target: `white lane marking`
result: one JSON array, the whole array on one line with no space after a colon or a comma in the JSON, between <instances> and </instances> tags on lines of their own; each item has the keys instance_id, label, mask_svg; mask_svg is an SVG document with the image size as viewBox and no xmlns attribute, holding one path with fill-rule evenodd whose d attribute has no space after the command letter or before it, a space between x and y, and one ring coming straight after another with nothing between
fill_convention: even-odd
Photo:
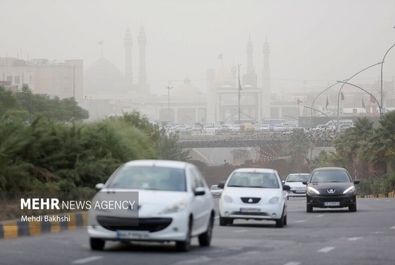
<instances>
[{"instance_id":1,"label":"white lane marking","mask_svg":"<svg viewBox=\"0 0 395 265\"><path fill-rule=\"evenodd\" d=\"M395 229L395 226L393 226L389 229Z\"/></svg>"},{"instance_id":2,"label":"white lane marking","mask_svg":"<svg viewBox=\"0 0 395 265\"><path fill-rule=\"evenodd\" d=\"M75 264L83 264L95 261L104 258L101 256L93 256L89 257L81 259L76 260L71 263Z\"/></svg>"},{"instance_id":3,"label":"white lane marking","mask_svg":"<svg viewBox=\"0 0 395 265\"><path fill-rule=\"evenodd\" d=\"M292 262L288 262L285 264L283 265L299 265L302 263L298 262L290 261Z\"/></svg>"},{"instance_id":4,"label":"white lane marking","mask_svg":"<svg viewBox=\"0 0 395 265\"><path fill-rule=\"evenodd\" d=\"M323 217L324 215L325 214L321 214L317 215L317 217Z\"/></svg>"},{"instance_id":5,"label":"white lane marking","mask_svg":"<svg viewBox=\"0 0 395 265\"><path fill-rule=\"evenodd\" d=\"M305 220L298 220L294 221L294 223L302 223L307 221Z\"/></svg>"},{"instance_id":6,"label":"white lane marking","mask_svg":"<svg viewBox=\"0 0 395 265\"><path fill-rule=\"evenodd\" d=\"M362 237L349 237L348 240L351 241L356 241L362 239Z\"/></svg>"},{"instance_id":7,"label":"white lane marking","mask_svg":"<svg viewBox=\"0 0 395 265\"><path fill-rule=\"evenodd\" d=\"M384 234L384 232L380 231L376 231L371 233L375 234Z\"/></svg>"},{"instance_id":8,"label":"white lane marking","mask_svg":"<svg viewBox=\"0 0 395 265\"><path fill-rule=\"evenodd\" d=\"M242 229L244 230L236 230L233 232L240 233L246 232L249 230Z\"/></svg>"},{"instance_id":9,"label":"white lane marking","mask_svg":"<svg viewBox=\"0 0 395 265\"><path fill-rule=\"evenodd\" d=\"M322 253L327 253L335 249L335 247L332 247L328 246L330 247L325 247L318 250L317 252Z\"/></svg>"},{"instance_id":10,"label":"white lane marking","mask_svg":"<svg viewBox=\"0 0 395 265\"><path fill-rule=\"evenodd\" d=\"M185 261L174 263L177 264L201 264L206 263L212 260L210 259L212 258L210 258L206 256L203 256L198 258L187 260L189 261Z\"/></svg>"}]
</instances>

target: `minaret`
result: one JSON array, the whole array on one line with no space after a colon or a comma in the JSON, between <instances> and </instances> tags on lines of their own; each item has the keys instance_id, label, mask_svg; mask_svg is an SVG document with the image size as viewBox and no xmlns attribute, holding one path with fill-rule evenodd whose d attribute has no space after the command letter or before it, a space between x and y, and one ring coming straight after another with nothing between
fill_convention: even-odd
<instances>
[{"instance_id":1,"label":"minaret","mask_svg":"<svg viewBox=\"0 0 395 265\"><path fill-rule=\"evenodd\" d=\"M125 62L125 67L124 72L127 89L131 89L133 85L133 81L132 64L132 37L129 27L126 31L124 39Z\"/></svg>"},{"instance_id":2,"label":"minaret","mask_svg":"<svg viewBox=\"0 0 395 265\"><path fill-rule=\"evenodd\" d=\"M145 32L143 27L141 27L140 32L138 37L139 53L139 78L138 82L141 90L142 88L147 85L146 74L146 37Z\"/></svg>"},{"instance_id":3,"label":"minaret","mask_svg":"<svg viewBox=\"0 0 395 265\"><path fill-rule=\"evenodd\" d=\"M270 78L270 49L268 41L266 36L266 38L263 47L263 61L262 82L262 110L261 112L262 118L266 119L270 118L271 93Z\"/></svg>"},{"instance_id":4,"label":"minaret","mask_svg":"<svg viewBox=\"0 0 395 265\"><path fill-rule=\"evenodd\" d=\"M254 68L253 61L253 47L251 39L251 37L249 37L249 39L247 43L246 54L246 73L244 76L243 81L244 85L248 85L253 87L256 88L257 86L257 76Z\"/></svg>"}]
</instances>

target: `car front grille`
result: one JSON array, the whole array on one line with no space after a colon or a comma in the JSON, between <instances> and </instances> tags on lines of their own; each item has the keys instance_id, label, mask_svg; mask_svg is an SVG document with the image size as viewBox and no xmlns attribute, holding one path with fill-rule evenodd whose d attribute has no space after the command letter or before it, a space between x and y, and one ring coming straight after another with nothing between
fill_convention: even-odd
<instances>
[{"instance_id":1,"label":"car front grille","mask_svg":"<svg viewBox=\"0 0 395 265\"><path fill-rule=\"evenodd\" d=\"M253 216L268 216L268 214L264 212L245 212L235 211L230 214L234 215L238 215Z\"/></svg>"},{"instance_id":2,"label":"car front grille","mask_svg":"<svg viewBox=\"0 0 395 265\"><path fill-rule=\"evenodd\" d=\"M172 221L172 218L127 218L123 217L101 216L97 216L97 220L100 225L109 230L113 231L120 230L143 231L156 232L164 229L170 225Z\"/></svg>"},{"instance_id":3,"label":"car front grille","mask_svg":"<svg viewBox=\"0 0 395 265\"><path fill-rule=\"evenodd\" d=\"M254 204L258 203L261 199L262 198L256 197L241 197L241 201L244 203L250 204Z\"/></svg>"}]
</instances>

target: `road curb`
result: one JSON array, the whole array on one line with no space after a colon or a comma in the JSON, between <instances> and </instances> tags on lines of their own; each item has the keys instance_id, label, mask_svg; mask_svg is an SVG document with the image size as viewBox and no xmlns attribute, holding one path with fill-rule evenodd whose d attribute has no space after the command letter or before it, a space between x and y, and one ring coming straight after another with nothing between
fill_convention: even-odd
<instances>
[{"instance_id":1,"label":"road curb","mask_svg":"<svg viewBox=\"0 0 395 265\"><path fill-rule=\"evenodd\" d=\"M67 230L75 230L79 227L86 226L88 222L88 212L79 212L77 213L67 213L70 217L70 222L50 222L46 221L34 222L24 222L20 220L15 220L0 222L0 239L13 239L24 236L35 236L46 233L56 233ZM66 214L58 214L52 216L63 216Z\"/></svg>"}]
</instances>

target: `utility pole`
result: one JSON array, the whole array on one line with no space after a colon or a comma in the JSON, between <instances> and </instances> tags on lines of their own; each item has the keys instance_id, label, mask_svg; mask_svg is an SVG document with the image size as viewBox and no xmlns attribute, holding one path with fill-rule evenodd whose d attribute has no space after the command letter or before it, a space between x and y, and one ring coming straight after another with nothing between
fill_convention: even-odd
<instances>
[{"instance_id":1,"label":"utility pole","mask_svg":"<svg viewBox=\"0 0 395 265\"><path fill-rule=\"evenodd\" d=\"M170 84L170 81L168 85L166 88L168 91L168 98L167 102L168 100L167 104L168 106L167 105L167 110L169 122L171 121L170 108L170 91L172 88Z\"/></svg>"},{"instance_id":2,"label":"utility pole","mask_svg":"<svg viewBox=\"0 0 395 265\"><path fill-rule=\"evenodd\" d=\"M240 63L238 66L238 123L240 127L241 121L241 89L242 91L240 76Z\"/></svg>"}]
</instances>

